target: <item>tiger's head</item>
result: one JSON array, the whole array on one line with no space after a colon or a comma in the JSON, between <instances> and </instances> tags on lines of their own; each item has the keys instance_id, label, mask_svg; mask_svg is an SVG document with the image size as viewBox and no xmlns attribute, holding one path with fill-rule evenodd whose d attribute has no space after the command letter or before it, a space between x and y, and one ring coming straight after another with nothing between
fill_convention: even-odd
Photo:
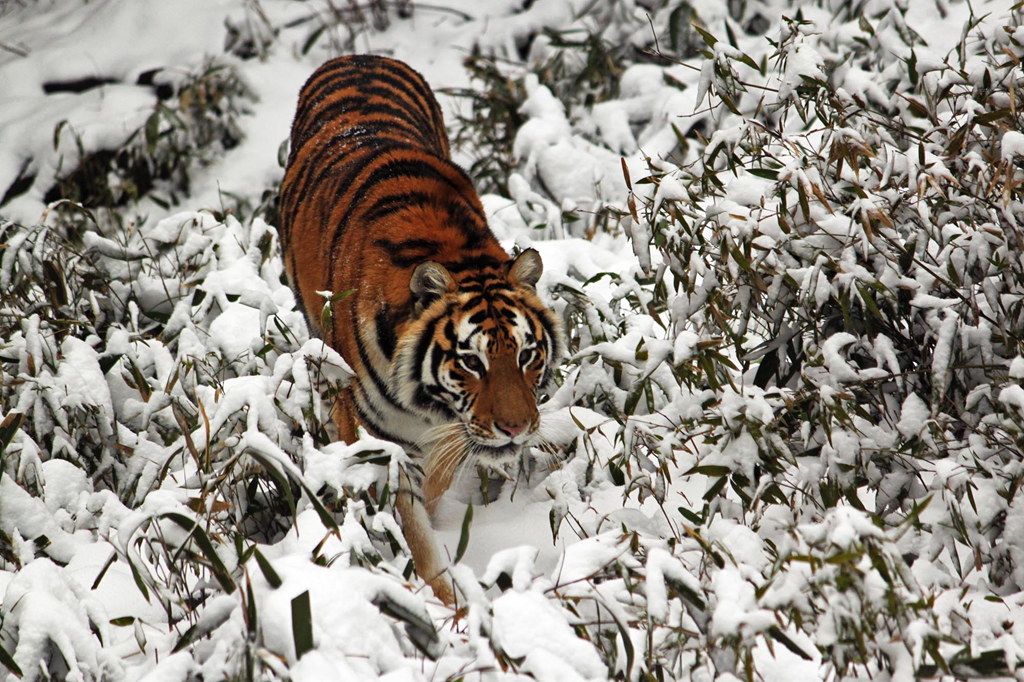
<instances>
[{"instance_id":1,"label":"tiger's head","mask_svg":"<svg viewBox=\"0 0 1024 682\"><path fill-rule=\"evenodd\" d=\"M560 326L555 314L541 302L534 288L542 273L541 258L536 251L530 248L508 263L474 269L457 281L446 267L432 261L421 263L414 269L410 283L414 311L412 322L399 340L391 377L401 403L437 426L424 437L456 444L443 446L452 460L472 456L485 465L497 465L514 457L534 438L540 423L537 401L538 390L550 381L562 347Z\"/></svg>"}]
</instances>

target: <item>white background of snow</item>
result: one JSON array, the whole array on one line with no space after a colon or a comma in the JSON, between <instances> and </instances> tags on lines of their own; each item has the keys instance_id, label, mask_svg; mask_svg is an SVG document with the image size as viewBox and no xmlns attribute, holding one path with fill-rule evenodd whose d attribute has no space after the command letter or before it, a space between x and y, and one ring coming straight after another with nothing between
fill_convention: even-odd
<instances>
[{"instance_id":1,"label":"white background of snow","mask_svg":"<svg viewBox=\"0 0 1024 682\"><path fill-rule=\"evenodd\" d=\"M85 6L44 1L0 13L0 41L28 52L27 59L0 50L0 190L10 184L24 160L32 156L40 177L32 191L0 209L5 217L32 224L43 214L41 195L56 167L51 134L58 121L66 118L91 147L117 143L144 120L153 103L147 90L129 85L105 86L86 98L42 97L41 83L92 76L124 79L128 84L149 67L194 67L206 53L221 54L224 17L241 15L242 1L94 0ZM321 538L316 519L304 519L306 534L292 546L282 541L274 558L287 586L277 592L259 586L264 623L288 624L290 596L309 588L313 596L318 644L333 642L336 648L322 646L293 669L294 679L321 679L362 656L400 658L386 632L365 629L375 625L366 595L371 588L356 571L322 569L307 562L309 547ZM268 61L239 62L238 66L260 100L242 121L247 140L195 179L196 192L184 203L187 208L217 207L221 190L244 195L281 173L276 163L278 146L286 136L299 86L326 54L322 48L301 59L280 48ZM359 39L363 50L385 52L414 64L436 88L464 86L469 82L460 62L475 42L496 44L569 11L548 2L510 22L497 21L518 3L453 1L439 4L475 16L467 23L453 13L423 9L383 33ZM522 569L558 582L603 563L612 547L592 540L567 548L576 539L564 528L558 546L552 545L544 491L525 487L487 507L476 507L466 563L480 577L491 562L523 557L520 546L531 547ZM496 638L514 655L528 656L524 670L549 680L600 678L603 670L597 655L574 636L556 606L536 593L513 591L495 601ZM517 152L542 175L558 198L577 199L596 184L612 194L621 178L617 155L583 147L572 138L559 110L538 87L530 101L533 131L522 136ZM103 609L102 623L126 614L156 619L155 607L144 602L122 564L115 564L94 592L88 591L109 553L104 544L50 530L51 541L68 543L69 566L61 570L38 559L18 574L0 573L0 590L6 606L18 596L21 584L44 579L56 590L78 590L84 609ZM558 281L571 268L587 275L604 271L625 272L636 266L628 243L610 238L593 243L570 240L539 243L547 267L541 289ZM182 679L191 664L180 656L138 660L136 630L112 627L105 650L84 652L97 666L127 667L129 678L151 670L150 680ZM712 584L720 600L714 613L714 627L724 631L763 626L770 614L753 609L752 584L735 573L722 571ZM74 509L93 493L84 478L52 461L47 467L47 507ZM91 375L93 363L82 361L78 374L72 370L56 379L67 389L67 404L85 403L114 410L106 383ZM239 328L259 329L254 309L235 307L213 329L226 353L246 351L248 343ZM933 8L913 15L915 25L940 57L959 36L947 29L966 9L952 4L952 18L940 20ZM75 630L80 620L40 605L39 632L50 631L60 646L88 648L86 635ZM593 115L606 141L622 152L633 152L629 163L639 169L634 140L623 132L622 112L608 106ZM817 662L802 662L780 646L775 648L776 663L760 666L768 681L815 677ZM844 357L844 346L856 339L838 335L824 348L827 363L838 378L856 379L856 372ZM448 499L440 515L441 535L454 554L465 506ZM919 434L928 417L914 395L905 402L898 430L908 437ZM530 236L502 220L499 203L491 201L497 233L508 242L529 242ZM597 517L618 513L621 497L597 493L585 513ZM757 202L759 180L750 177L731 188L738 206ZM1006 134L1000 150L1006 162L1024 154L1024 141ZM690 114L695 104L691 89L669 105L673 116ZM843 538L863 532L852 520L840 520L832 532ZM155 630L150 633L150 652L173 644L174 638ZM71 339L64 351L71 360L92 350ZM393 670L394 679L430 678L429 671ZM286 650L291 636L284 630L264 633ZM999 399L1024 410L1024 399L1009 389ZM594 174L577 176L570 171L589 162ZM441 102L450 115L457 102L442 95ZM373 671L345 668L351 680ZM5 494L0 502L9 515L13 498ZM801 68L804 72L815 69L812 54ZM264 2L272 16L281 3ZM671 182L663 182L660 191L671 196ZM772 658L767 650L757 651L762 662ZM32 514L27 500L17 513Z\"/></svg>"}]
</instances>

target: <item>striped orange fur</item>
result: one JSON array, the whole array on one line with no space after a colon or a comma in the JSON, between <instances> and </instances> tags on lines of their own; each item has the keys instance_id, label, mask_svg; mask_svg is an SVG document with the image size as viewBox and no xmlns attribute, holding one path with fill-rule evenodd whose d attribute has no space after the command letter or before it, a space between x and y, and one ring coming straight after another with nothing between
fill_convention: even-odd
<instances>
[{"instance_id":1,"label":"striped orange fur","mask_svg":"<svg viewBox=\"0 0 1024 682\"><path fill-rule=\"evenodd\" d=\"M512 260L490 231L471 179L450 158L448 138L439 107L426 81L405 63L383 57L359 55L333 59L318 69L302 88L292 130L290 155L281 192L280 229L288 276L313 328L353 367L355 377L333 414L341 437L351 443L359 423L376 436L397 442L417 465L403 472L396 504L418 573L446 603L455 599L435 545L429 515L461 465L499 466L520 455L538 436L537 391L550 380L561 349L561 332L555 315L538 299L534 288L543 270L538 253L530 248ZM323 291L352 293L333 304L328 326L322 325Z\"/></svg>"}]
</instances>

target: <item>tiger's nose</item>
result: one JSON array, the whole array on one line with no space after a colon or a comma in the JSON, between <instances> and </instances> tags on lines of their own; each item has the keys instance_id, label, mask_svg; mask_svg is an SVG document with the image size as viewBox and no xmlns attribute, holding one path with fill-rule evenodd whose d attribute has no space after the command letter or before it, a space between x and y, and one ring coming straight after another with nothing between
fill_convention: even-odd
<instances>
[{"instance_id":1,"label":"tiger's nose","mask_svg":"<svg viewBox=\"0 0 1024 682\"><path fill-rule=\"evenodd\" d=\"M525 432L529 427L529 422L513 423L495 421L494 425L497 430L511 438L513 438Z\"/></svg>"}]
</instances>

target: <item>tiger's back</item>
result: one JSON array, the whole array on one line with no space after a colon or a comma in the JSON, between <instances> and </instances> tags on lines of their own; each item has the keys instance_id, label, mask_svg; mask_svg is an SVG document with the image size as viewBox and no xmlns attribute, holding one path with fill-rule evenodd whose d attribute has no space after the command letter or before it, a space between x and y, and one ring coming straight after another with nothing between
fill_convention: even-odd
<instances>
[{"instance_id":1,"label":"tiger's back","mask_svg":"<svg viewBox=\"0 0 1024 682\"><path fill-rule=\"evenodd\" d=\"M313 74L302 89L292 131L290 156L281 191L281 235L288 275L311 324L353 366L354 378L335 415L341 437L354 441L356 422L374 434L399 444L420 461L426 479L411 473L397 504L419 573L439 592L437 557L414 545L430 528L426 513L450 482L454 469L468 459L497 466L518 455L538 428L537 390L550 379L561 345L557 319L533 291L543 266L532 248L512 260L490 232L478 195L466 173L450 160L447 135L438 105L423 78L404 63L382 57L350 56L329 61ZM323 291L351 292L333 304L329 324L322 326Z\"/></svg>"}]
</instances>

